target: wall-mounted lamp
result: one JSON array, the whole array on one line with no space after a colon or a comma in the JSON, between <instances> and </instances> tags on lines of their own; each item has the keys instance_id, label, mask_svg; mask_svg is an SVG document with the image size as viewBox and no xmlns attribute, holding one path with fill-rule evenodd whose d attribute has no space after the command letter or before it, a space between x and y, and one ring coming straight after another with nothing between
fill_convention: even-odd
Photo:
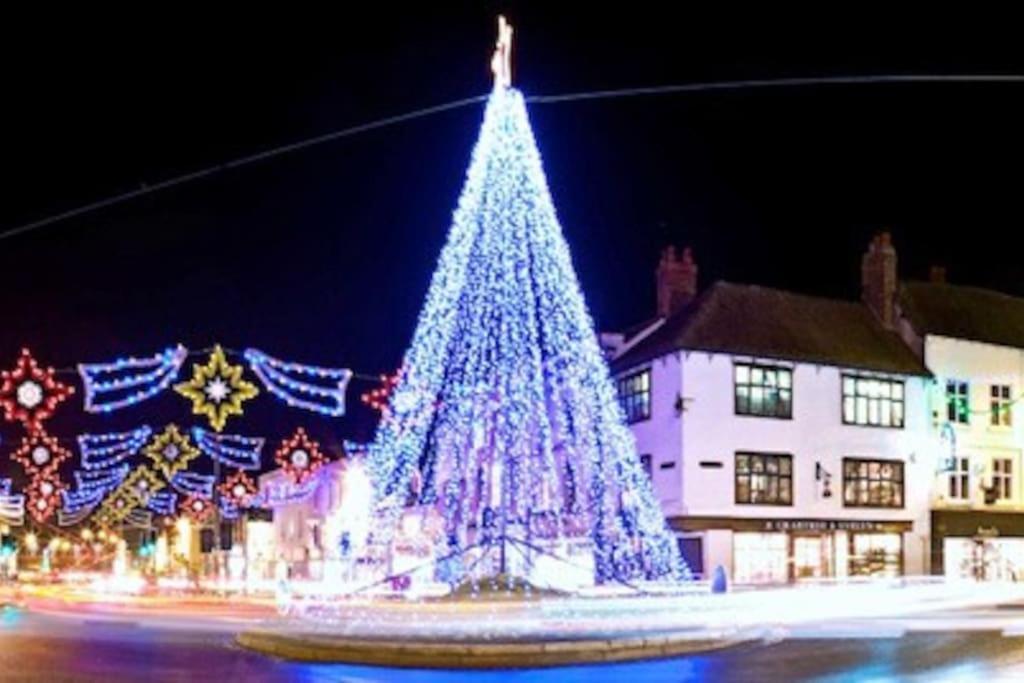
<instances>
[{"instance_id":1,"label":"wall-mounted lamp","mask_svg":"<svg viewBox=\"0 0 1024 683\"><path fill-rule=\"evenodd\" d=\"M820 462L816 462L815 469L815 480L821 482L822 489L821 494L823 498L830 498L832 494L831 489L831 474L822 466Z\"/></svg>"}]
</instances>

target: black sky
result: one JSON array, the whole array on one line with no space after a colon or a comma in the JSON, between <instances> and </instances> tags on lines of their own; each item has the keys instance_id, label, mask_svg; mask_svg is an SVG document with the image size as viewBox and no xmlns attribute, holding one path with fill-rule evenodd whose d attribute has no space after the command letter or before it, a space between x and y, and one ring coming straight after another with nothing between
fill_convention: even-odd
<instances>
[{"instance_id":1,"label":"black sky","mask_svg":"<svg viewBox=\"0 0 1024 683\"><path fill-rule=\"evenodd\" d=\"M507 9L516 27L515 82L527 95L713 80L891 73L1024 73L1018 38L956 19L940 30L921 19L899 25L891 15L801 18L672 14L640 2L584 11L558 3L468 3L412 12L386 5L381 19L351 14L213 18L193 16L128 18L55 28L49 21L10 26L0 48L5 177L0 229L231 158L381 117L486 92L490 86L487 64L497 9ZM947 264L951 279L1024 294L1021 259L1024 85L878 85L695 94L536 106L530 111L557 207L592 311L602 328L623 326L651 314L656 253L667 242L694 246L703 284L719 278L855 298L860 254L874 230L892 229L904 276L923 277L930 263ZM343 140L217 176L0 243L3 280L0 365L8 367L23 344L54 366L152 352L171 344L257 346L279 356L375 373L395 367L408 340L451 215L482 114L479 105ZM344 436L363 436L359 420L321 427Z\"/></svg>"}]
</instances>

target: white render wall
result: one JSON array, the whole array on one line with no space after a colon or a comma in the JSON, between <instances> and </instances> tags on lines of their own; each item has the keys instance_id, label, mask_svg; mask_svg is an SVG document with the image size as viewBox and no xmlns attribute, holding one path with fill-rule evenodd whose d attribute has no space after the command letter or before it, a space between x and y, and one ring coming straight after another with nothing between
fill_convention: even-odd
<instances>
[{"instance_id":1,"label":"white render wall","mask_svg":"<svg viewBox=\"0 0 1024 683\"><path fill-rule=\"evenodd\" d=\"M927 400L929 379L865 372L861 374L905 380L905 425L903 429L842 425L841 368L710 353L681 351L652 362L652 419L631 425L641 454L651 453L653 484L667 516L760 518L796 518L914 522L914 529L904 537L905 574L927 572L929 507L938 442L931 428ZM793 367L793 419L783 419L734 415L733 364L737 361L755 361ZM790 453L793 457L794 505L788 506L735 504L734 456L737 451ZM901 509L843 507L842 457L856 457L902 460L905 464L905 506ZM705 569L721 564L731 565L731 557L723 557L726 540L720 532L704 536ZM815 480L816 462L831 474L831 498L821 497L821 483ZM721 469L700 468L700 461L721 462ZM686 407L681 416L676 413L677 396L681 396ZM673 469L661 469L661 464L675 462Z\"/></svg>"},{"instance_id":2,"label":"white render wall","mask_svg":"<svg viewBox=\"0 0 1024 683\"><path fill-rule=\"evenodd\" d=\"M980 413L972 414L969 425L954 424L957 455L970 457L971 480L970 487L972 496L970 502L950 501L947 497L948 487L946 475L937 476L932 503L934 507L948 509L1024 510L1024 488L1021 484L1022 467L1021 446L1024 442L1024 412L1018 403L1012 409L1012 427L991 426L988 414L991 384L1011 385L1011 398L1017 398L1024 389L1024 350L983 343L929 335L924 339L925 361L936 377L935 387L931 393L930 424L937 437L947 420L945 397L946 379L955 379L969 382L970 409ZM988 484L992 473L992 461L996 458L1013 458L1012 498L985 506L980 483ZM942 455L948 454L949 448L944 446Z\"/></svg>"}]
</instances>

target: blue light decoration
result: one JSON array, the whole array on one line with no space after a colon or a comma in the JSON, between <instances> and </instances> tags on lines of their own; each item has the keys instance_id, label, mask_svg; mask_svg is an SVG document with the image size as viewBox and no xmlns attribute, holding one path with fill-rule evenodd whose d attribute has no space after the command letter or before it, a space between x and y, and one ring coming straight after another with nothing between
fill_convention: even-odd
<instances>
[{"instance_id":1,"label":"blue light decoration","mask_svg":"<svg viewBox=\"0 0 1024 683\"><path fill-rule=\"evenodd\" d=\"M76 470L73 474L77 489L70 491L66 490L61 493L63 504L61 509L68 515L74 515L82 510L86 510L86 514L102 502L105 496L120 486L129 473L130 467L127 463L101 470L96 469L88 470Z\"/></svg>"},{"instance_id":2,"label":"blue light decoration","mask_svg":"<svg viewBox=\"0 0 1024 683\"><path fill-rule=\"evenodd\" d=\"M152 519L153 515L152 512L143 509L135 508L126 515L124 521L127 526L140 529L151 529L153 521Z\"/></svg>"},{"instance_id":3,"label":"blue light decoration","mask_svg":"<svg viewBox=\"0 0 1024 683\"><path fill-rule=\"evenodd\" d=\"M291 407L301 408L334 417L343 416L345 412L345 394L352 372L347 369L329 368L284 361L271 357L255 348L245 349L244 356L251 368L269 392Z\"/></svg>"},{"instance_id":4,"label":"blue light decoration","mask_svg":"<svg viewBox=\"0 0 1024 683\"><path fill-rule=\"evenodd\" d=\"M0 523L12 527L19 527L24 525L25 503L25 496L22 494L11 494L11 480L8 478L0 478Z\"/></svg>"},{"instance_id":5,"label":"blue light decoration","mask_svg":"<svg viewBox=\"0 0 1024 683\"><path fill-rule=\"evenodd\" d=\"M225 499L221 499L219 503L221 516L222 520L234 520L238 518L240 514L240 509L232 501Z\"/></svg>"},{"instance_id":6,"label":"blue light decoration","mask_svg":"<svg viewBox=\"0 0 1024 683\"><path fill-rule=\"evenodd\" d=\"M224 465L245 470L260 470L262 449L265 443L265 439L260 437L248 437L239 435L214 433L199 427L193 427L192 431L193 439L200 450L207 455Z\"/></svg>"},{"instance_id":7,"label":"blue light decoration","mask_svg":"<svg viewBox=\"0 0 1024 683\"><path fill-rule=\"evenodd\" d=\"M147 503L147 508L156 514L165 516L174 514L177 508L178 495L169 491L161 491L150 494Z\"/></svg>"},{"instance_id":8,"label":"blue light decoration","mask_svg":"<svg viewBox=\"0 0 1024 683\"><path fill-rule=\"evenodd\" d=\"M149 426L143 425L133 430L125 432L114 432L102 434L82 434L77 437L83 467L87 470L100 470L112 467L138 452L152 436L152 431Z\"/></svg>"},{"instance_id":9,"label":"blue light decoration","mask_svg":"<svg viewBox=\"0 0 1024 683\"><path fill-rule=\"evenodd\" d=\"M188 495L192 495L204 499L208 499L212 498L215 479L214 475L205 475L193 472L183 471L174 475L171 480L171 485L181 493Z\"/></svg>"},{"instance_id":10,"label":"blue light decoration","mask_svg":"<svg viewBox=\"0 0 1024 683\"><path fill-rule=\"evenodd\" d=\"M58 526L62 527L73 526L82 523L93 512L93 507L86 507L71 513L63 508L57 510L57 514Z\"/></svg>"},{"instance_id":11,"label":"blue light decoration","mask_svg":"<svg viewBox=\"0 0 1024 683\"><path fill-rule=\"evenodd\" d=\"M79 364L78 368L85 390L84 410L91 413L107 413L134 405L152 397L167 389L176 378L188 354L186 348L178 344L148 358L122 358L109 363Z\"/></svg>"},{"instance_id":12,"label":"blue light decoration","mask_svg":"<svg viewBox=\"0 0 1024 683\"><path fill-rule=\"evenodd\" d=\"M424 523L419 532L438 561L435 574L452 583L506 577L532 583L576 567L580 585L681 580L690 576L637 454L596 336L552 201L522 94L499 83L490 97L453 222L392 395L368 452L375 506L370 540L384 556L396 552L410 503L442 523ZM472 552L473 561L451 561Z\"/></svg>"},{"instance_id":13,"label":"blue light decoration","mask_svg":"<svg viewBox=\"0 0 1024 683\"><path fill-rule=\"evenodd\" d=\"M278 480L268 482L261 485L259 495L251 502L251 507L260 507L273 508L284 505L300 502L309 498L316 490L320 483L320 475L319 473L298 484L288 477L282 477Z\"/></svg>"}]
</instances>

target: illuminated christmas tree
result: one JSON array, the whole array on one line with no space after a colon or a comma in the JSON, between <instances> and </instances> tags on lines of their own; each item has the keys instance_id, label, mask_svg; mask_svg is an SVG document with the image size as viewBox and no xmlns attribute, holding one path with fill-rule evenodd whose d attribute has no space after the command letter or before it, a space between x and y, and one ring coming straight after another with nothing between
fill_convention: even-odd
<instances>
[{"instance_id":1,"label":"illuminated christmas tree","mask_svg":"<svg viewBox=\"0 0 1024 683\"><path fill-rule=\"evenodd\" d=\"M554 208L522 94L509 86L510 27L503 23L493 65L496 80L457 209L412 340L368 456L375 487L375 519L370 541L393 576L422 558L435 578L455 582L500 577L542 584L550 574L585 576L584 584L682 578L688 574L640 462L611 382ZM414 556L396 561L402 551Z\"/></svg>"}]
</instances>

